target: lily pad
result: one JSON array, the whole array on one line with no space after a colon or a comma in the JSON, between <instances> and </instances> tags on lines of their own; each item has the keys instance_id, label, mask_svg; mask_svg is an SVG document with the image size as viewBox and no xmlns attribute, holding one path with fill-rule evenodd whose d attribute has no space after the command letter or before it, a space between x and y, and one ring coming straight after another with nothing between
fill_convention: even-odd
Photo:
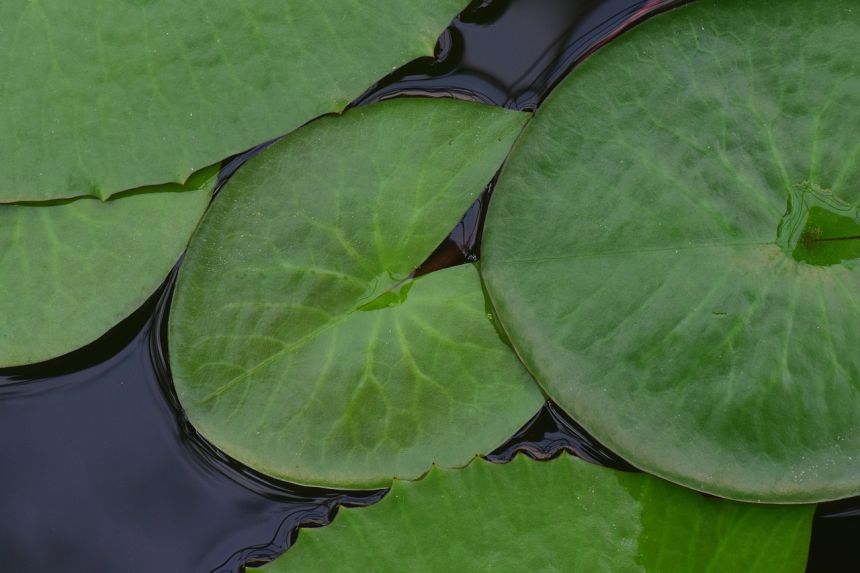
<instances>
[{"instance_id":1,"label":"lily pad","mask_svg":"<svg viewBox=\"0 0 860 573\"><path fill-rule=\"evenodd\" d=\"M783 502L816 501L860 494L860 227L857 208L860 201L860 10L853 1L839 0L822 5L799 0L772 1L702 0L656 17L604 47L573 72L544 105L515 148L490 205L484 241L484 277L503 324L525 362L548 393L595 436L637 466L683 485L731 498Z\"/></svg>"},{"instance_id":2,"label":"lily pad","mask_svg":"<svg viewBox=\"0 0 860 573\"><path fill-rule=\"evenodd\" d=\"M537 462L521 456L509 464L499 465L477 460L465 469L452 471L435 468L419 482L396 481L390 493L381 502L368 508L343 508L329 527L302 530L293 549L259 571L274 573L285 571L393 571L557 571L590 573L740 571L752 573L801 573L805 568L813 510L812 506L759 506L705 497L644 474L625 473L595 466L566 455L551 462Z\"/></svg>"},{"instance_id":3,"label":"lily pad","mask_svg":"<svg viewBox=\"0 0 860 573\"><path fill-rule=\"evenodd\" d=\"M0 204L0 318L0 367L35 363L62 355L93 341L135 310L158 288L180 256L209 202L217 170L210 168L197 174L184 186L169 184L125 194L104 202L91 198L22 204Z\"/></svg>"},{"instance_id":4,"label":"lily pad","mask_svg":"<svg viewBox=\"0 0 860 573\"><path fill-rule=\"evenodd\" d=\"M340 0L169 2L118 0L112 2L47 0L36 2L14 0L0 4L0 152L0 203L90 195L105 198L119 191L146 185L183 181L194 171L274 137L288 132L319 115L340 110L379 78L416 57L431 55L438 35L463 6L462 0L433 0L344 2Z\"/></svg>"},{"instance_id":5,"label":"lily pad","mask_svg":"<svg viewBox=\"0 0 860 573\"><path fill-rule=\"evenodd\" d=\"M540 408L543 397L489 320L479 277L473 266L455 268L413 280L407 277L447 235L493 175L528 115L454 100L398 100L350 110L343 116L321 118L260 154L233 177L213 205L191 245L180 273L170 323L170 356L177 392L188 416L204 436L237 459L267 474L305 484L363 488L386 486L394 476L416 478L435 461L447 466L463 465L477 453L492 450Z\"/></svg>"}]
</instances>

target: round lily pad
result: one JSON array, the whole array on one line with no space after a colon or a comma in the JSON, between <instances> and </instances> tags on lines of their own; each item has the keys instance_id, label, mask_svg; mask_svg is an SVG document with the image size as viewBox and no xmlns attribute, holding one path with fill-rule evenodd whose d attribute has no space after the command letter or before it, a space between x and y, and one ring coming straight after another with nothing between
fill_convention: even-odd
<instances>
[{"instance_id":1,"label":"round lily pad","mask_svg":"<svg viewBox=\"0 0 860 573\"><path fill-rule=\"evenodd\" d=\"M0 110L0 203L91 195L104 198L125 189L185 180L192 172L292 130L319 115L340 110L380 78L414 58L431 55L438 35L465 4L465 0L364 0L356 3L339 0L257 0L198 2L158 2L135 0L21 1L0 2Z\"/></svg>"},{"instance_id":2,"label":"round lily pad","mask_svg":"<svg viewBox=\"0 0 860 573\"><path fill-rule=\"evenodd\" d=\"M368 508L343 508L328 527L302 530L294 546L278 559L259 570L268 573L295 571L345 572L460 571L510 571L640 573L700 573L704 571L742 571L750 573L803 573L809 544L813 506L760 506L705 497L644 474L625 473L596 466L566 455L553 461L537 462L520 455L509 464L499 465L477 460L461 471L435 468L418 482L397 481L383 500Z\"/></svg>"},{"instance_id":3,"label":"round lily pad","mask_svg":"<svg viewBox=\"0 0 860 573\"><path fill-rule=\"evenodd\" d=\"M447 235L494 174L528 115L454 100L398 100L361 108L313 122L257 156L232 178L212 206L191 245L180 273L170 321L170 360L179 397L192 423L212 442L236 458L262 472L299 483L356 488L387 486L393 477L418 478L434 461L447 466L463 465L477 453L491 451L538 410L544 398L489 319L478 271L471 266L448 269L414 280L408 276Z\"/></svg>"},{"instance_id":4,"label":"round lily pad","mask_svg":"<svg viewBox=\"0 0 860 573\"><path fill-rule=\"evenodd\" d=\"M135 310L158 288L180 256L209 202L218 169L211 168L198 173L184 186L168 184L121 195L105 202L92 198L23 204L0 204L0 367L36 363L65 354L93 341Z\"/></svg>"},{"instance_id":5,"label":"round lily pad","mask_svg":"<svg viewBox=\"0 0 860 573\"><path fill-rule=\"evenodd\" d=\"M484 277L503 324L525 362L548 393L594 435L637 466L684 485L730 498L790 502L831 499L860 494L860 141L860 8L853 2L702 0L656 17L604 47L573 72L543 106L513 152L490 205L484 242Z\"/></svg>"}]
</instances>

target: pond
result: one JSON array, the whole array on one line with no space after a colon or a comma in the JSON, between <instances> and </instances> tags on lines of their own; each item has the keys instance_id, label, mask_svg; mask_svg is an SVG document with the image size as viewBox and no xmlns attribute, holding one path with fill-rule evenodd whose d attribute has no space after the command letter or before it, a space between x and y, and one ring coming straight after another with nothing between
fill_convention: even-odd
<instances>
[{"instance_id":1,"label":"pond","mask_svg":"<svg viewBox=\"0 0 860 573\"><path fill-rule=\"evenodd\" d=\"M382 499L386 491L349 492L309 488L276 481L241 465L205 441L184 418L172 384L166 351L166 324L176 271L145 305L97 341L80 350L48 362L0 370L0 448L5 464L0 480L0 571L155 571L183 573L240 571L244 565L274 559L295 540L298 526L325 526L341 505L366 505ZM534 110L575 63L626 28L679 2L644 0L495 0L471 3L439 40L436 57L413 61L381 80L353 103L363 105L403 95L453 96L521 110ZM567 450L589 461L627 471L635 470L597 441L550 403L524 428L487 458L506 462L519 450L543 460ZM820 505L815 522L808 572L854 570L853 542L860 530L860 500L847 500ZM475 203L449 237L420 268L420 273L480 259L480 242L488 192ZM223 161L221 183L264 146Z\"/></svg>"}]
</instances>

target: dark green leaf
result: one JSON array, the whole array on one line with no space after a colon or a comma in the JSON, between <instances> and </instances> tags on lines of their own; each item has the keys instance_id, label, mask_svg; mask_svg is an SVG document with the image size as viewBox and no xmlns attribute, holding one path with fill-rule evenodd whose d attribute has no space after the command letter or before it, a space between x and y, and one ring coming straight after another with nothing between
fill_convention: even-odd
<instances>
[{"instance_id":1,"label":"dark green leaf","mask_svg":"<svg viewBox=\"0 0 860 573\"><path fill-rule=\"evenodd\" d=\"M0 203L90 195L101 197L138 186L184 181L193 171L292 130L320 114L338 111L377 80L413 58L431 55L438 35L463 6L463 0L364 0L356 3L339 0L219 0L203 2L136 0L77 0L10 0L0 3L0 169Z\"/></svg>"},{"instance_id":2,"label":"dark green leaf","mask_svg":"<svg viewBox=\"0 0 860 573\"><path fill-rule=\"evenodd\" d=\"M542 395L489 321L478 273L470 266L451 269L412 281L406 277L435 249L490 179L528 116L524 114L453 100L399 100L358 109L311 123L254 159L232 179L205 218L181 270L170 327L171 360L179 397L191 421L205 436L237 459L268 474L302 483L363 488L387 485L393 476L418 477L434 460L447 466L462 465L478 452L488 452L511 434L542 404Z\"/></svg>"},{"instance_id":3,"label":"dark green leaf","mask_svg":"<svg viewBox=\"0 0 860 573\"><path fill-rule=\"evenodd\" d=\"M548 100L518 144L492 199L484 244L484 270L488 290L517 350L548 393L603 442L642 469L688 486L731 498L791 502L829 499L860 494L860 248L858 210L860 198L860 7L853 1L839 0L822 5L801 0L702 0L654 18L607 45L581 65Z\"/></svg>"},{"instance_id":4,"label":"dark green leaf","mask_svg":"<svg viewBox=\"0 0 860 573\"><path fill-rule=\"evenodd\" d=\"M536 462L521 456L509 464L497 465L475 460L467 469L452 471L435 468L419 482L395 482L391 492L379 503L368 508L341 509L332 526L301 531L296 545L275 562L260 569L268 573L293 571L348 572L358 571L378 573L412 571L638 573L799 573L805 570L813 506L759 506L705 497L647 475L624 473L606 469L566 456L550 462Z\"/></svg>"},{"instance_id":5,"label":"dark green leaf","mask_svg":"<svg viewBox=\"0 0 860 573\"><path fill-rule=\"evenodd\" d=\"M208 204L216 173L214 168L198 173L186 186L164 185L123 195L105 202L90 198L31 204L0 204L0 367L40 362L67 353L93 341L140 306L164 280L179 257Z\"/></svg>"}]
</instances>

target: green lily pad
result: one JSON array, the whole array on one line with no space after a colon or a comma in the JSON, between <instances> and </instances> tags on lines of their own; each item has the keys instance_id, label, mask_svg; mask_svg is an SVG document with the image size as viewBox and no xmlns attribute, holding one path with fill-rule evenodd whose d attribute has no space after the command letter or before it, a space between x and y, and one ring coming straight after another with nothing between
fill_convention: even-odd
<instances>
[{"instance_id":1,"label":"green lily pad","mask_svg":"<svg viewBox=\"0 0 860 573\"><path fill-rule=\"evenodd\" d=\"M511 434L539 408L543 397L489 320L478 272L470 265L412 280L407 277L440 243L491 178L528 115L454 100L398 100L351 110L342 116L323 118L298 131L252 160L232 179L214 203L190 247L180 274L170 320L170 357L178 395L191 421L208 439L239 460L267 474L305 484L363 488L386 486L394 476L416 478L435 461L447 466L462 465L478 452L488 452Z\"/></svg>"},{"instance_id":2,"label":"green lily pad","mask_svg":"<svg viewBox=\"0 0 860 573\"><path fill-rule=\"evenodd\" d=\"M520 456L509 464L498 465L476 460L468 468L452 471L435 468L419 482L395 482L391 492L379 503L368 508L343 508L331 526L302 530L294 547L260 571L275 573L282 571L373 571L556 571L589 573L741 571L752 573L800 573L805 570L813 506L760 506L705 497L644 474L625 473L598 467L568 456L549 462L536 462Z\"/></svg>"},{"instance_id":3,"label":"green lily pad","mask_svg":"<svg viewBox=\"0 0 860 573\"><path fill-rule=\"evenodd\" d=\"M416 57L431 55L438 35L463 6L463 0L434 0L345 2L338 0L163 2L116 0L112 2L47 0L38 2L12 1L0 3L0 171L0 203L90 195L105 198L116 192L140 186L184 181L193 171L292 130L318 115L339 110L379 78Z\"/></svg>"},{"instance_id":4,"label":"green lily pad","mask_svg":"<svg viewBox=\"0 0 860 573\"><path fill-rule=\"evenodd\" d=\"M860 494L860 266L858 203L860 199L860 10L854 1L839 0L823 5L799 0L770 1L702 0L656 17L604 47L572 73L545 104L516 147L496 189L487 218L482 272L505 329L526 363L549 394L601 441L641 468L684 485L730 498L782 502L816 501Z\"/></svg>"},{"instance_id":5,"label":"green lily pad","mask_svg":"<svg viewBox=\"0 0 860 573\"><path fill-rule=\"evenodd\" d=\"M169 184L121 195L105 202L91 198L24 204L0 204L0 318L0 368L39 362L65 354L95 340L136 309L159 287L180 256L208 204L218 169L210 168L197 174L184 186Z\"/></svg>"}]
</instances>

